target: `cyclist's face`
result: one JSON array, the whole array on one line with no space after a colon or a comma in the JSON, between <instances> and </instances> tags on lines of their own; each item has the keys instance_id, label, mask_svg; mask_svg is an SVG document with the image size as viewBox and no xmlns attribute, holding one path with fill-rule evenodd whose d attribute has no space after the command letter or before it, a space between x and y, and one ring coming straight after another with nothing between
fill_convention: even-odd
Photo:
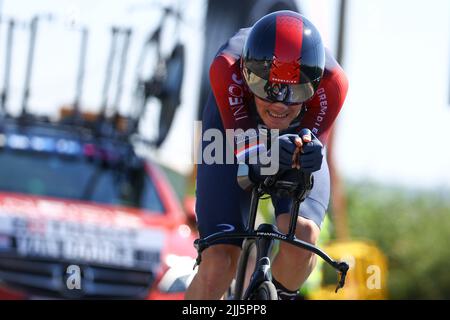
<instances>
[{"instance_id":1,"label":"cyclist's face","mask_svg":"<svg viewBox=\"0 0 450 320\"><path fill-rule=\"evenodd\" d=\"M269 129L276 129L283 130L288 128L290 123L298 116L302 108L302 104L292 105L288 106L282 103L278 102L272 102L260 99L259 97L255 96L255 102L257 111L259 115L265 124Z\"/></svg>"}]
</instances>

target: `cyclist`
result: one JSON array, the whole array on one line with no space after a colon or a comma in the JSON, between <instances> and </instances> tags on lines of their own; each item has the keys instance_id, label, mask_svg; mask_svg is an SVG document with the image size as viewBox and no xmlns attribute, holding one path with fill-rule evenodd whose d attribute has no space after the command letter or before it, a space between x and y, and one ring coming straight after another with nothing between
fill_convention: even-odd
<instances>
[{"instance_id":1,"label":"cyclist","mask_svg":"<svg viewBox=\"0 0 450 320\"><path fill-rule=\"evenodd\" d=\"M295 168L313 173L315 181L313 189L301 206L296 231L297 238L315 244L328 206L330 193L329 171L324 154L329 132L344 102L348 87L347 79L342 69L322 43L321 36L313 24L303 16L293 11L280 11L264 16L250 28L242 29L220 49L210 67L210 82L212 90L202 116L202 132L215 127L225 134L226 129L257 129L260 136L268 133L269 129L279 129L279 170ZM257 137L245 136L247 147L235 150L235 164L199 164L197 173L196 212L200 238L222 231L244 231L248 213L251 193L243 191L236 182L236 175L239 162L247 162L259 152L270 152L270 145L257 142ZM242 240L230 240L214 244L202 253L202 262L185 295L185 299L220 299L229 286L236 270ZM313 270L316 262L314 254L282 242L272 267L273 277L280 299L295 299L299 288ZM291 198L272 198L278 227L281 232L288 232ZM262 178L258 162L250 166L253 180ZM233 142L235 148L242 137L235 135ZM202 149L208 145L203 141Z\"/></svg>"}]
</instances>

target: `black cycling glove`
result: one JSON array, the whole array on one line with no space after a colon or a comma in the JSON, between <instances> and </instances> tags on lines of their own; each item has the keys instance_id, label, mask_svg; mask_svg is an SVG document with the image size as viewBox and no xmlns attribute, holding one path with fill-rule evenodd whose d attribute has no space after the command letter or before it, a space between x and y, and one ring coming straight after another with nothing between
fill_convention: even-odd
<instances>
[{"instance_id":1,"label":"black cycling glove","mask_svg":"<svg viewBox=\"0 0 450 320\"><path fill-rule=\"evenodd\" d=\"M299 134L301 137L308 134L311 136L311 142L304 143L301 151L299 156L300 170L306 173L311 173L320 170L322 165L323 157L323 145L317 137L308 129L302 129Z\"/></svg>"}]
</instances>

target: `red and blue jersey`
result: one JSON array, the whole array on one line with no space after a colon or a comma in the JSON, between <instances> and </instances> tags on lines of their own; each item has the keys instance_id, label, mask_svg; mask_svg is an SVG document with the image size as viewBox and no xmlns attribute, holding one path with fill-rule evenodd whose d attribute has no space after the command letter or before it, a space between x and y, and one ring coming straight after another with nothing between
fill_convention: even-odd
<instances>
[{"instance_id":1,"label":"red and blue jersey","mask_svg":"<svg viewBox=\"0 0 450 320\"><path fill-rule=\"evenodd\" d=\"M242 130L257 129L260 125L256 111L253 107L254 96L246 85L242 74L240 60L243 46L251 28L242 29L223 46L213 61L210 67L210 80L212 91L217 104L224 129ZM303 128L309 128L325 146L326 145L330 131L344 103L348 89L348 81L344 72L328 50L326 50L326 63L323 77L314 96L305 103L306 112L292 122L289 131L298 131ZM257 154L260 149L266 146L256 137L247 137L246 144L239 143L239 137L235 136L233 143L236 157L238 162Z\"/></svg>"}]
</instances>

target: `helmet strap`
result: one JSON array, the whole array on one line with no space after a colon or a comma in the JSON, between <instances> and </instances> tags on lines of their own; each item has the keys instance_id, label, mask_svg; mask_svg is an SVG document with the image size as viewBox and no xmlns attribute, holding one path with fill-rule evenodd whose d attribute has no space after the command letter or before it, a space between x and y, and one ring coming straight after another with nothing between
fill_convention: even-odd
<instances>
[{"instance_id":1,"label":"helmet strap","mask_svg":"<svg viewBox=\"0 0 450 320\"><path fill-rule=\"evenodd\" d=\"M299 114L296 119L298 119L299 123L301 123L307 111L307 105L305 104L303 104Z\"/></svg>"}]
</instances>

